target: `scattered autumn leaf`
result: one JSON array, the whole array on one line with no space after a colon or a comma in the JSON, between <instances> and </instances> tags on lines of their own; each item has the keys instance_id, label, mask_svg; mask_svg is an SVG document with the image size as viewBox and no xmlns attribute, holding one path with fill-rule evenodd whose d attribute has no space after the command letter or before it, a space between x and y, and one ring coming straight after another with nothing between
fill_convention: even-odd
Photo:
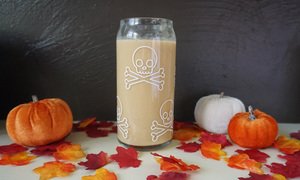
<instances>
[{"instance_id":1,"label":"scattered autumn leaf","mask_svg":"<svg viewBox=\"0 0 300 180\"><path fill-rule=\"evenodd\" d=\"M181 141L187 141L200 136L200 130L196 128L190 127L185 128L179 129L174 131L173 135L173 139Z\"/></svg>"},{"instance_id":2,"label":"scattered autumn leaf","mask_svg":"<svg viewBox=\"0 0 300 180\"><path fill-rule=\"evenodd\" d=\"M60 144L56 149L57 151L53 153L53 157L54 156L56 160L77 160L85 156L85 154L82 150L80 145L78 144Z\"/></svg>"},{"instance_id":3,"label":"scattered autumn leaf","mask_svg":"<svg viewBox=\"0 0 300 180\"><path fill-rule=\"evenodd\" d=\"M294 154L296 152L300 151L300 140L286 137L287 136L279 136L275 142L274 145L274 147L278 149L282 152L286 154Z\"/></svg>"},{"instance_id":4,"label":"scattered autumn leaf","mask_svg":"<svg viewBox=\"0 0 300 180\"><path fill-rule=\"evenodd\" d=\"M0 165L13 165L20 166L28 164L34 159L37 157L35 156L29 156L27 152L18 152L20 153L12 154L3 154L1 157L0 161Z\"/></svg>"},{"instance_id":5,"label":"scattered autumn leaf","mask_svg":"<svg viewBox=\"0 0 300 180\"><path fill-rule=\"evenodd\" d=\"M287 160L286 164L295 163L300 163L300 151L299 151L295 153L290 155L278 155L278 157L283 159Z\"/></svg>"},{"instance_id":6,"label":"scattered autumn leaf","mask_svg":"<svg viewBox=\"0 0 300 180\"><path fill-rule=\"evenodd\" d=\"M287 178L293 178L300 177L300 164L299 162L297 163L291 163L287 164L273 163L270 165L266 165L270 170L271 172L283 175Z\"/></svg>"},{"instance_id":7,"label":"scattered autumn leaf","mask_svg":"<svg viewBox=\"0 0 300 180\"><path fill-rule=\"evenodd\" d=\"M194 171L200 169L200 167L196 165L193 164L189 165L184 162L180 159L175 158L174 156L170 155L170 157L166 157L158 154L156 153L150 153L154 156L159 157L157 158L156 159L159 164L160 164L160 168L161 170L170 171Z\"/></svg>"},{"instance_id":8,"label":"scattered autumn leaf","mask_svg":"<svg viewBox=\"0 0 300 180\"><path fill-rule=\"evenodd\" d=\"M294 132L290 133L290 137L300 140L300 130L296 131L298 132Z\"/></svg>"},{"instance_id":9,"label":"scattered autumn leaf","mask_svg":"<svg viewBox=\"0 0 300 180\"><path fill-rule=\"evenodd\" d=\"M181 149L185 152L195 152L199 150L200 148L200 144L196 142L188 143L183 142L182 141L181 146L176 147L177 149Z\"/></svg>"},{"instance_id":10,"label":"scattered autumn leaf","mask_svg":"<svg viewBox=\"0 0 300 180\"><path fill-rule=\"evenodd\" d=\"M88 154L86 158L87 160L86 162L82 162L78 163L79 165L87 167L86 169L89 170L94 170L102 167L109 163L109 161L107 153L106 153L102 151L100 153L96 154Z\"/></svg>"},{"instance_id":11,"label":"scattered autumn leaf","mask_svg":"<svg viewBox=\"0 0 300 180\"><path fill-rule=\"evenodd\" d=\"M174 126L173 124L174 130L176 130L188 128L198 129L200 131L204 130L201 128L196 124L192 122L174 121Z\"/></svg>"},{"instance_id":12,"label":"scattered autumn leaf","mask_svg":"<svg viewBox=\"0 0 300 180\"><path fill-rule=\"evenodd\" d=\"M30 152L33 154L38 155L36 156L41 156L45 155L52 156L55 151L56 153L56 149L59 145L64 144L71 144L71 142L65 141L60 141L58 142L53 143L46 145L42 146L38 146L31 150Z\"/></svg>"},{"instance_id":13,"label":"scattered autumn leaf","mask_svg":"<svg viewBox=\"0 0 300 180\"><path fill-rule=\"evenodd\" d=\"M74 165L70 163L65 163L58 161L50 161L52 162L47 162L42 166L34 169L33 171L38 174L40 175L40 180L47 180L56 177L63 177L67 176L71 173L75 171L76 169L75 165Z\"/></svg>"},{"instance_id":14,"label":"scattered autumn leaf","mask_svg":"<svg viewBox=\"0 0 300 180\"><path fill-rule=\"evenodd\" d=\"M161 172L163 173L158 176L155 175L151 175L147 176L147 180L186 180L190 177L189 176L187 173L177 172Z\"/></svg>"},{"instance_id":15,"label":"scattered autumn leaf","mask_svg":"<svg viewBox=\"0 0 300 180\"><path fill-rule=\"evenodd\" d=\"M207 158L215 159L216 160L220 160L221 156L225 156L226 154L227 153L221 150L222 148L221 144L219 144L212 142L208 141L204 141L201 145L200 152L201 150L202 155L206 157Z\"/></svg>"},{"instance_id":16,"label":"scattered autumn leaf","mask_svg":"<svg viewBox=\"0 0 300 180\"><path fill-rule=\"evenodd\" d=\"M115 125L115 123L110 121L98 121L97 126L102 128L106 128L111 127Z\"/></svg>"},{"instance_id":17,"label":"scattered autumn leaf","mask_svg":"<svg viewBox=\"0 0 300 180\"><path fill-rule=\"evenodd\" d=\"M92 118L87 118L79 122L78 126L76 127L79 129L83 129L92 124L96 121L96 117L90 117Z\"/></svg>"},{"instance_id":18,"label":"scattered autumn leaf","mask_svg":"<svg viewBox=\"0 0 300 180\"><path fill-rule=\"evenodd\" d=\"M249 175L251 177L244 178L240 177L239 180L286 180L286 178L284 176L277 174L272 175L272 176L268 174L257 174L250 172Z\"/></svg>"},{"instance_id":19,"label":"scattered autumn leaf","mask_svg":"<svg viewBox=\"0 0 300 180\"><path fill-rule=\"evenodd\" d=\"M207 141L213 142L219 144L221 144L222 148L226 147L227 146L231 146L232 144L231 142L227 140L226 136L223 134L216 134L210 133L203 131L202 133L201 131L201 136L199 140L200 141L202 142Z\"/></svg>"},{"instance_id":20,"label":"scattered autumn leaf","mask_svg":"<svg viewBox=\"0 0 300 180\"><path fill-rule=\"evenodd\" d=\"M117 177L114 172L111 172L104 168L99 168L101 169L97 169L95 172L95 175L85 176L82 177L82 180L117 180Z\"/></svg>"},{"instance_id":21,"label":"scattered autumn leaf","mask_svg":"<svg viewBox=\"0 0 300 180\"><path fill-rule=\"evenodd\" d=\"M104 130L100 128L99 128L96 126L91 126L86 128L86 133L88 137L95 138L100 137L104 137L108 136L109 132L109 130Z\"/></svg>"},{"instance_id":22,"label":"scattered autumn leaf","mask_svg":"<svg viewBox=\"0 0 300 180\"><path fill-rule=\"evenodd\" d=\"M252 149L242 150L239 149L239 150L234 151L240 154L244 153L248 155L250 159L252 159L258 162L265 163L270 156L267 154L256 149Z\"/></svg>"},{"instance_id":23,"label":"scattered autumn leaf","mask_svg":"<svg viewBox=\"0 0 300 180\"><path fill-rule=\"evenodd\" d=\"M252 159L250 159L248 155L243 153L242 154L234 155L231 156L228 160L228 166L231 167L241 169L245 169L250 171L251 172L258 174L262 174L264 173L262 169L261 170L262 164Z\"/></svg>"},{"instance_id":24,"label":"scattered autumn leaf","mask_svg":"<svg viewBox=\"0 0 300 180\"><path fill-rule=\"evenodd\" d=\"M138 159L138 153L135 149L130 147L130 148L127 149L119 146L116 148L117 154L110 155L110 158L118 163L120 168L129 167L133 167L135 168L140 166L141 162L142 161Z\"/></svg>"},{"instance_id":25,"label":"scattered autumn leaf","mask_svg":"<svg viewBox=\"0 0 300 180\"><path fill-rule=\"evenodd\" d=\"M26 151L29 149L25 147L24 146L13 143L13 144L8 145L4 145L0 146L0 154L14 154Z\"/></svg>"}]
</instances>

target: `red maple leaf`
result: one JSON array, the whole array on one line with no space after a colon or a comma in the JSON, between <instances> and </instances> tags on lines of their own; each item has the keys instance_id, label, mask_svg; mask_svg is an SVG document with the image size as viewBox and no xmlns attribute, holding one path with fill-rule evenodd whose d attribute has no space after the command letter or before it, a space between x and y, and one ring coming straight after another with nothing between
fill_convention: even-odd
<instances>
[{"instance_id":1,"label":"red maple leaf","mask_svg":"<svg viewBox=\"0 0 300 180\"><path fill-rule=\"evenodd\" d=\"M200 141L202 142L207 141L213 142L219 144L221 144L222 148L227 147L225 146L230 146L233 144L229 142L224 134L216 134L210 133L203 131L202 133L201 131L201 136L199 140Z\"/></svg>"},{"instance_id":2,"label":"red maple leaf","mask_svg":"<svg viewBox=\"0 0 300 180\"><path fill-rule=\"evenodd\" d=\"M290 155L278 155L278 157L283 159L287 160L286 163L286 164L295 163L300 163L300 151L299 151L295 153Z\"/></svg>"},{"instance_id":3,"label":"red maple leaf","mask_svg":"<svg viewBox=\"0 0 300 180\"><path fill-rule=\"evenodd\" d=\"M183 142L182 141L181 146L176 147L177 149L181 149L185 152L195 152L199 150L200 148L200 144L196 142L188 143Z\"/></svg>"},{"instance_id":4,"label":"red maple leaf","mask_svg":"<svg viewBox=\"0 0 300 180\"><path fill-rule=\"evenodd\" d=\"M23 152L28 150L28 148L24 147L24 146L13 143L13 144L8 145L4 145L0 146L0 154L9 154L9 155L18 153Z\"/></svg>"},{"instance_id":5,"label":"red maple leaf","mask_svg":"<svg viewBox=\"0 0 300 180\"><path fill-rule=\"evenodd\" d=\"M56 149L59 145L64 144L71 144L71 142L65 141L60 141L58 142L53 143L46 145L42 146L38 146L31 150L30 152L33 154L38 155L36 156L41 156L45 155L52 156L55 151L56 153Z\"/></svg>"},{"instance_id":6,"label":"red maple leaf","mask_svg":"<svg viewBox=\"0 0 300 180\"><path fill-rule=\"evenodd\" d=\"M297 131L299 132L294 132L290 133L290 137L300 140L300 130Z\"/></svg>"},{"instance_id":7,"label":"red maple leaf","mask_svg":"<svg viewBox=\"0 0 300 180\"><path fill-rule=\"evenodd\" d=\"M110 121L98 121L96 125L99 127L104 128L112 127L115 123Z\"/></svg>"},{"instance_id":8,"label":"red maple leaf","mask_svg":"<svg viewBox=\"0 0 300 180\"><path fill-rule=\"evenodd\" d=\"M117 154L110 155L110 158L118 163L120 168L129 167L133 167L135 168L140 166L141 162L142 161L138 159L138 153L135 149L130 147L130 148L127 149L119 146L116 148Z\"/></svg>"},{"instance_id":9,"label":"red maple leaf","mask_svg":"<svg viewBox=\"0 0 300 180\"><path fill-rule=\"evenodd\" d=\"M287 178L293 178L300 177L300 164L299 162L297 163L289 163L284 165L284 164L277 163L273 163L270 165L266 165L270 170L271 172L284 175Z\"/></svg>"},{"instance_id":10,"label":"red maple leaf","mask_svg":"<svg viewBox=\"0 0 300 180\"><path fill-rule=\"evenodd\" d=\"M248 155L251 158L249 159L253 159L258 162L265 163L267 158L271 157L267 154L256 149L252 149L242 150L239 149L239 150L234 151L240 154L244 153Z\"/></svg>"},{"instance_id":11,"label":"red maple leaf","mask_svg":"<svg viewBox=\"0 0 300 180\"><path fill-rule=\"evenodd\" d=\"M245 178L241 177L237 178L240 180L275 180L273 176L266 174L258 174L250 172L249 175L250 177Z\"/></svg>"},{"instance_id":12,"label":"red maple leaf","mask_svg":"<svg viewBox=\"0 0 300 180\"><path fill-rule=\"evenodd\" d=\"M186 180L190 177L189 176L187 173L175 172L164 172L158 176L154 175L151 175L147 176L147 180Z\"/></svg>"},{"instance_id":13,"label":"red maple leaf","mask_svg":"<svg viewBox=\"0 0 300 180\"><path fill-rule=\"evenodd\" d=\"M96 154L88 154L86 158L88 160L85 162L80 162L78 163L79 165L87 167L86 169L89 170L95 170L99 168L104 166L109 163L108 157L107 153L106 153L102 151L100 153Z\"/></svg>"},{"instance_id":14,"label":"red maple leaf","mask_svg":"<svg viewBox=\"0 0 300 180\"><path fill-rule=\"evenodd\" d=\"M99 128L96 126L90 126L86 128L86 135L87 133L88 137L95 138L100 137L104 137L108 136L109 132L108 130L103 130Z\"/></svg>"}]
</instances>

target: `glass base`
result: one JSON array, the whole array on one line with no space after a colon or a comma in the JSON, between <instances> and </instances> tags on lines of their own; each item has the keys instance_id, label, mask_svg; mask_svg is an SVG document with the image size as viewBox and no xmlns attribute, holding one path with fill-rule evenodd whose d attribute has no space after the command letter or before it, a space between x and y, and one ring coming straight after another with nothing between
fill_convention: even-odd
<instances>
[{"instance_id":1,"label":"glass base","mask_svg":"<svg viewBox=\"0 0 300 180\"><path fill-rule=\"evenodd\" d=\"M140 146L130 145L125 143L118 139L119 142L127 147L132 147L139 151L150 151L159 150L165 147L171 143L172 139L171 139L168 141L162 144L147 146Z\"/></svg>"}]
</instances>

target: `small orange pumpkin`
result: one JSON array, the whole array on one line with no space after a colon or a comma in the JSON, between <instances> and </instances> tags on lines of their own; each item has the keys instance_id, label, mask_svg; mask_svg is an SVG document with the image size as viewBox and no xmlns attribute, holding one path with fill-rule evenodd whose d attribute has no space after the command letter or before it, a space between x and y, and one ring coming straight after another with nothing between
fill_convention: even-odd
<instances>
[{"instance_id":1,"label":"small orange pumpkin","mask_svg":"<svg viewBox=\"0 0 300 180\"><path fill-rule=\"evenodd\" d=\"M237 113L230 121L228 127L228 134L232 141L238 145L242 147L249 148L265 148L271 146L275 140L277 136L278 132L278 125L275 119L269 115L261 111L257 110L253 110L251 106L249 106L249 112Z\"/></svg>"},{"instance_id":2,"label":"small orange pumpkin","mask_svg":"<svg viewBox=\"0 0 300 180\"><path fill-rule=\"evenodd\" d=\"M53 98L38 100L36 96L32 96L33 102L25 104L21 104L12 109L7 116L6 125L7 132L9 136L15 143L27 146L34 146L45 145L59 140L65 137L71 132L73 123L73 118L71 110L66 102L62 100L57 98Z\"/></svg>"}]
</instances>

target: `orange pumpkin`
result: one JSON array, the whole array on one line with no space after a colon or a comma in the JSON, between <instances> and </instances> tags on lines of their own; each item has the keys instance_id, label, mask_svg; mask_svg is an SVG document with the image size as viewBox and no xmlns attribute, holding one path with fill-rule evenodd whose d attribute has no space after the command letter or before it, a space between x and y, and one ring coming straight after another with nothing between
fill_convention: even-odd
<instances>
[{"instance_id":1,"label":"orange pumpkin","mask_svg":"<svg viewBox=\"0 0 300 180\"><path fill-rule=\"evenodd\" d=\"M228 127L228 134L232 141L238 145L242 147L249 148L263 148L271 146L275 140L277 136L278 132L278 127L277 123L275 119L269 115L261 111L257 110L253 110L251 106L249 106L249 112L237 113L230 121Z\"/></svg>"},{"instance_id":2,"label":"orange pumpkin","mask_svg":"<svg viewBox=\"0 0 300 180\"><path fill-rule=\"evenodd\" d=\"M15 143L27 146L34 146L45 145L59 140L65 137L71 132L73 123L73 118L72 113L67 103L60 99L56 98L52 98L39 100L33 95L33 102L28 103L19 105L12 109L7 116L6 125L7 132L9 136Z\"/></svg>"}]
</instances>

